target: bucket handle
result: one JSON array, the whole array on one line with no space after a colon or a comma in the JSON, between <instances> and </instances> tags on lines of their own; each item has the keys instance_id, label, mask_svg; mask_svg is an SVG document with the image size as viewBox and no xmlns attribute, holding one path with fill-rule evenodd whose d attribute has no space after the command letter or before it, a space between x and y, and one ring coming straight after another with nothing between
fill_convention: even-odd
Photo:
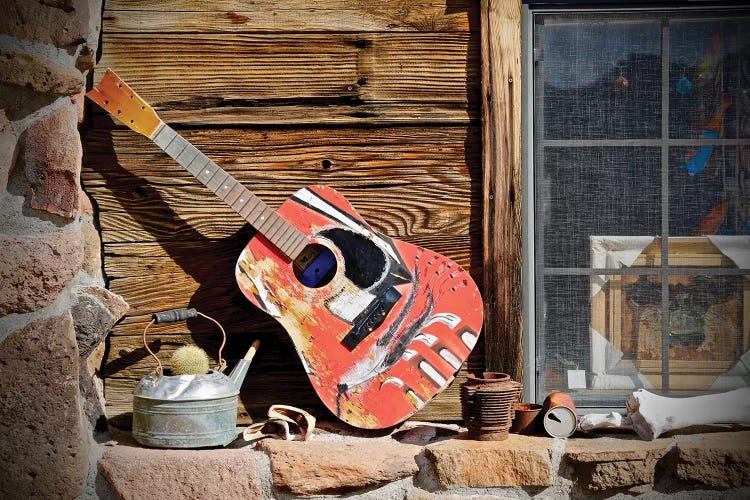
<instances>
[{"instance_id":1,"label":"bucket handle","mask_svg":"<svg viewBox=\"0 0 750 500\"><path fill-rule=\"evenodd\" d=\"M198 311L194 308L188 309L177 309L159 312L152 314L152 319L145 327L143 333L143 342L144 346L151 356L156 360L157 364L156 372L158 376L163 372L163 367L159 358L149 347L146 340L146 336L149 329L153 324L157 324L191 319L200 316L211 321L217 325L221 332L223 337L221 345L218 350L219 371L223 371L226 366L226 360L223 359L222 352L226 342L226 332L220 323L213 318Z\"/></svg>"}]
</instances>

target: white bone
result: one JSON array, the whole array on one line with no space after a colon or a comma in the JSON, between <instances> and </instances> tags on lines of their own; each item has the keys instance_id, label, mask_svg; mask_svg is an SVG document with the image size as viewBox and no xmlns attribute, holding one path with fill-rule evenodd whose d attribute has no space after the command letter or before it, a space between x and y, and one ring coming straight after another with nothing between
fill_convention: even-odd
<instances>
[{"instance_id":1,"label":"white bone","mask_svg":"<svg viewBox=\"0 0 750 500\"><path fill-rule=\"evenodd\" d=\"M585 433L596 429L609 428L632 429L632 425L629 419L623 414L614 411L608 414L598 414L594 413L581 416L578 423L578 428Z\"/></svg>"},{"instance_id":2,"label":"white bone","mask_svg":"<svg viewBox=\"0 0 750 500\"><path fill-rule=\"evenodd\" d=\"M750 388L742 388L723 393L685 398L671 398L657 395L641 389L633 393L626 402L627 411L625 415L615 412L608 414L592 414L581 417L578 428L585 431L601 428L612 428L633 429L643 440L654 440L664 432L696 425L739 422L750 422Z\"/></svg>"}]
</instances>

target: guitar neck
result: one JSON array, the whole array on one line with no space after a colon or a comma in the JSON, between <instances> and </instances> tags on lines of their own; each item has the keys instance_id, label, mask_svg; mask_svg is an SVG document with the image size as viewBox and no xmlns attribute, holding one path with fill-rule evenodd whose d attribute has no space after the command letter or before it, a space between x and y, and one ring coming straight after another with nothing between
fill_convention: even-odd
<instances>
[{"instance_id":1,"label":"guitar neck","mask_svg":"<svg viewBox=\"0 0 750 500\"><path fill-rule=\"evenodd\" d=\"M238 213L260 233L264 236L285 255L293 261L308 244L308 237L261 200L169 126L162 123L151 137L154 143Z\"/></svg>"}]
</instances>

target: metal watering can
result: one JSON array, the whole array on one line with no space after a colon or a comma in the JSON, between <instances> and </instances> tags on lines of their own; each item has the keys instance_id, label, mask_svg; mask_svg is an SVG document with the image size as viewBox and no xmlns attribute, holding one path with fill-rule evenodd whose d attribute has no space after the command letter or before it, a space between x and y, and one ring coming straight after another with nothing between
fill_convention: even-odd
<instances>
[{"instance_id":1,"label":"metal watering can","mask_svg":"<svg viewBox=\"0 0 750 500\"><path fill-rule=\"evenodd\" d=\"M173 310L152 314L152 320L143 331L144 346L156 360L158 365L154 372L142 378L134 391L133 408L133 436L138 443L146 446L162 448L194 448L227 445L236 438L238 395L252 359L259 345L257 339L228 376L223 373L226 363L221 354L226 341L226 333L217 321L191 308L186 310ZM147 345L146 332L154 324L190 319L199 316L211 320L219 327L223 336L223 341L218 351L219 366L206 374L194 375L166 375L158 358Z\"/></svg>"}]
</instances>

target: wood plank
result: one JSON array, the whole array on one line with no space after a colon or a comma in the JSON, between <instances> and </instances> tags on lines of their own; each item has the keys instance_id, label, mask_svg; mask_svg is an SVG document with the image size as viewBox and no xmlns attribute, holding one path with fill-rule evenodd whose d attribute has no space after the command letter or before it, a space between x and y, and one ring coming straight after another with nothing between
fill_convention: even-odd
<instances>
[{"instance_id":1,"label":"wood plank","mask_svg":"<svg viewBox=\"0 0 750 500\"><path fill-rule=\"evenodd\" d=\"M480 171L480 127L386 127L374 129L351 128L277 129L186 129L178 132L239 181L249 183L272 176L300 178L303 185L316 184L349 183L355 181L358 185L435 182L466 182L477 178ZM82 177L85 186L104 179L111 180L127 176L179 178L192 179L191 175L149 140L129 130L92 130L85 135Z\"/></svg>"},{"instance_id":2,"label":"wood plank","mask_svg":"<svg viewBox=\"0 0 750 500\"><path fill-rule=\"evenodd\" d=\"M104 249L105 261L103 266L109 280L131 277L162 275L185 272L195 276L209 275L214 269L234 263L248 240L239 237L226 240L208 241L157 242L123 243L105 244ZM481 259L477 258L472 261L472 250L479 250L479 238L474 238L468 235L453 236L437 235L424 235L426 236L402 238L407 242L430 249L444 255L481 278ZM208 258L200 259L195 256L204 255Z\"/></svg>"},{"instance_id":3,"label":"wood plank","mask_svg":"<svg viewBox=\"0 0 750 500\"><path fill-rule=\"evenodd\" d=\"M245 226L245 221L229 207L199 185L162 186L146 183L139 179L130 184L100 188L87 187L87 191L95 200L101 212L99 218L103 242L162 241L217 239L231 237ZM479 234L477 214L481 209L480 196L471 183L425 183L406 186L384 186L369 190L346 186L333 186L346 197L375 230L393 237L441 233L451 235ZM292 193L305 185L291 180L282 185L266 181L264 186L256 186L255 194L275 209Z\"/></svg>"},{"instance_id":4,"label":"wood plank","mask_svg":"<svg viewBox=\"0 0 750 500\"><path fill-rule=\"evenodd\" d=\"M521 266L522 261L521 186L521 0L481 0L482 29L482 92L484 216L484 271L485 333L487 340L487 369L506 372L517 380L523 380L523 316Z\"/></svg>"},{"instance_id":5,"label":"wood plank","mask_svg":"<svg viewBox=\"0 0 750 500\"><path fill-rule=\"evenodd\" d=\"M331 34L281 35L203 35L199 37L175 34L161 35L109 34L105 32L102 42L102 58L95 72L94 81L98 82L108 66L126 81L169 122L178 123L180 118L169 114L173 111L182 111L181 117L201 115L205 111L223 108L219 118L230 118L225 112L234 107L251 108L258 106L275 107L286 115L287 123L303 122L306 109L381 103L383 120L388 121L387 103L420 103L440 115L455 114L456 106L478 106L478 41L468 34L378 34L356 35ZM353 114L352 123L360 117L372 118L363 110L364 115Z\"/></svg>"},{"instance_id":6,"label":"wood plank","mask_svg":"<svg viewBox=\"0 0 750 500\"><path fill-rule=\"evenodd\" d=\"M479 20L479 6L472 0L447 1L443 0L408 2L401 0L387 0L378 2L341 0L288 0L284 1L260 0L251 2L232 0L211 1L169 0L143 2L139 0L107 0L103 17L103 33L155 33L178 32L204 33L227 32L279 32L302 31L327 32L424 31L441 32L478 30Z\"/></svg>"}]
</instances>

